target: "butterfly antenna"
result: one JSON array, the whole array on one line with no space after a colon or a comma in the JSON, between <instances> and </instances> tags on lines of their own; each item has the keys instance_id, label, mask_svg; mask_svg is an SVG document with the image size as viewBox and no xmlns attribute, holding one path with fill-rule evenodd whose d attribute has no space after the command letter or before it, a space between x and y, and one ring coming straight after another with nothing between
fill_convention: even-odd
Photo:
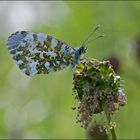
<instances>
[{"instance_id":1,"label":"butterfly antenna","mask_svg":"<svg viewBox=\"0 0 140 140\"><path fill-rule=\"evenodd\" d=\"M87 37L82 44L83 47L85 44L89 39L100 27L100 25L97 25L97 26Z\"/></svg>"},{"instance_id":2,"label":"butterfly antenna","mask_svg":"<svg viewBox=\"0 0 140 140\"><path fill-rule=\"evenodd\" d=\"M104 35L99 35L99 36L91 40L90 40L84 44L86 45L95 40L106 36Z\"/></svg>"}]
</instances>

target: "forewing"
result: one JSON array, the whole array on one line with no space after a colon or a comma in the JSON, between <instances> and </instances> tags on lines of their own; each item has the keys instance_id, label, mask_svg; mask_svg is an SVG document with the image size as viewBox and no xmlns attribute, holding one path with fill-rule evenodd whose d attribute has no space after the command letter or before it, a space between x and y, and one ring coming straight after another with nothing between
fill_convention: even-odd
<instances>
[{"instance_id":1,"label":"forewing","mask_svg":"<svg viewBox=\"0 0 140 140\"><path fill-rule=\"evenodd\" d=\"M46 74L51 73L56 71L61 70L68 66L71 62L74 56L74 53L75 49L70 47L65 43L48 35L41 33L35 33L27 31L20 31L13 34L8 38L7 45L9 51L16 63L22 71L26 74L30 76L33 76L37 74L42 74L40 73Z\"/></svg>"}]
</instances>

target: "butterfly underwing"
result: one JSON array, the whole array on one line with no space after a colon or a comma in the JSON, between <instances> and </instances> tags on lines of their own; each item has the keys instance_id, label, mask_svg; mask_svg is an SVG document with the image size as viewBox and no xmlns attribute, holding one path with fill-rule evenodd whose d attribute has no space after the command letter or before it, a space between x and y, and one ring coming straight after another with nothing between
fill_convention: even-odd
<instances>
[{"instance_id":1,"label":"butterfly underwing","mask_svg":"<svg viewBox=\"0 0 140 140\"><path fill-rule=\"evenodd\" d=\"M29 76L33 76L37 74L47 74L61 70L69 66L74 67L82 60L84 55L86 52L86 47L82 46L78 48L74 48L70 46L64 42L57 39L49 35L42 33L38 33L27 31L17 31L9 36L7 42L7 47L12 57L16 62L16 63L23 72Z\"/></svg>"}]
</instances>

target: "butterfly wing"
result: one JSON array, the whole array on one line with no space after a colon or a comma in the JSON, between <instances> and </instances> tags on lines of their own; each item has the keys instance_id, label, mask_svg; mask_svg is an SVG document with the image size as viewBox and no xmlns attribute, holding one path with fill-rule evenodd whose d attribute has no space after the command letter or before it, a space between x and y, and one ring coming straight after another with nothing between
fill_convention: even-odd
<instances>
[{"instance_id":1,"label":"butterfly wing","mask_svg":"<svg viewBox=\"0 0 140 140\"><path fill-rule=\"evenodd\" d=\"M33 76L37 74L42 74L40 73L46 74L51 73L56 71L61 70L65 68L70 65L70 64L73 59L75 50L76 49L72 48L65 43L48 35L41 33L35 33L27 31L21 31L14 33L8 38L7 45L9 51L16 63L23 72L29 76Z\"/></svg>"}]
</instances>

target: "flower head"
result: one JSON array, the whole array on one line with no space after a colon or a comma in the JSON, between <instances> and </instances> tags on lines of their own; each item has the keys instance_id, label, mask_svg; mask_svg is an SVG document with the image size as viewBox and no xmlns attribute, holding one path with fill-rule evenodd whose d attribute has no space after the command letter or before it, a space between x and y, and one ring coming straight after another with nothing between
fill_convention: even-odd
<instances>
[{"instance_id":1,"label":"flower head","mask_svg":"<svg viewBox=\"0 0 140 140\"><path fill-rule=\"evenodd\" d=\"M92 120L92 116L95 114L100 113L106 110L108 111L108 113L112 115L118 108L118 106L124 106L126 103L126 97L121 87L121 83L120 76L116 76L111 65L108 61L99 61L94 59L90 60L84 59L80 64L76 66L73 77L73 90L76 100L78 100L79 101L77 118L77 122L80 122L84 128L87 128L89 124Z\"/></svg>"}]
</instances>

